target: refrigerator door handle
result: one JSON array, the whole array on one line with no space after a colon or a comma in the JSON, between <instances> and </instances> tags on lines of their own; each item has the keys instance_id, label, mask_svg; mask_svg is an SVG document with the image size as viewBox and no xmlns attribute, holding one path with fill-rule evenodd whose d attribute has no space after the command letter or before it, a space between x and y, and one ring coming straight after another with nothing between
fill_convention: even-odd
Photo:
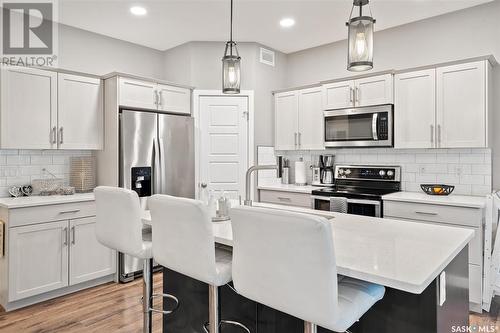
<instances>
[{"instance_id":1,"label":"refrigerator door handle","mask_svg":"<svg viewBox=\"0 0 500 333\"><path fill-rule=\"evenodd\" d=\"M166 194L167 188L165 183L167 179L167 177L165 173L166 172L165 161L165 149L164 145L163 138L158 139L159 143L160 155L159 161L160 167L159 171L161 175L161 181L162 179L161 186L161 192L162 194Z\"/></svg>"},{"instance_id":2,"label":"refrigerator door handle","mask_svg":"<svg viewBox=\"0 0 500 333\"><path fill-rule=\"evenodd\" d=\"M153 194L161 193L161 170L160 157L161 155L159 147L159 141L157 137L153 138L153 159L152 163L153 167Z\"/></svg>"}]
</instances>

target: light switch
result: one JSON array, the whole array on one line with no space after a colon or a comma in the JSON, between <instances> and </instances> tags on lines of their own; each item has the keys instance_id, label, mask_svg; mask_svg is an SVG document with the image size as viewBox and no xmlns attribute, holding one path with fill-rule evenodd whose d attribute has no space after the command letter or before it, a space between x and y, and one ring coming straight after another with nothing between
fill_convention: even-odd
<instances>
[{"instance_id":1,"label":"light switch","mask_svg":"<svg viewBox=\"0 0 500 333\"><path fill-rule=\"evenodd\" d=\"M446 274L444 270L440 275L439 280L439 305L442 307L446 300Z\"/></svg>"}]
</instances>

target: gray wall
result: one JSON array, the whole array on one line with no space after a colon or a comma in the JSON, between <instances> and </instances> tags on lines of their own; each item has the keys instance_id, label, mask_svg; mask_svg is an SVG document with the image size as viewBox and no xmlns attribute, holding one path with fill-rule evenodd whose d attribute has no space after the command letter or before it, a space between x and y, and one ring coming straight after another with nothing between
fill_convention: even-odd
<instances>
[{"instance_id":1,"label":"gray wall","mask_svg":"<svg viewBox=\"0 0 500 333\"><path fill-rule=\"evenodd\" d=\"M500 1L495 1L487 4L382 31L375 33L374 68L372 72L393 69L403 69L493 54L500 62ZM325 80L354 75L346 70L346 40L294 53L288 55L288 61L286 83L287 87L299 86ZM494 120L494 141L492 145L493 175L493 188L500 188L500 66L495 66L493 74L495 83L493 116Z\"/></svg>"},{"instance_id":2,"label":"gray wall","mask_svg":"<svg viewBox=\"0 0 500 333\"><path fill-rule=\"evenodd\" d=\"M500 2L496 1L491 3L397 27L375 33L374 66L373 72L392 69L402 69L492 54L500 60ZM325 80L353 75L354 74L346 70L346 40L294 53L288 55L287 80L287 86L293 87Z\"/></svg>"},{"instance_id":3,"label":"gray wall","mask_svg":"<svg viewBox=\"0 0 500 333\"><path fill-rule=\"evenodd\" d=\"M58 67L71 70L101 75L116 71L124 72L132 74L162 79L164 78L164 52L145 47L87 31L61 24L59 27L59 38Z\"/></svg>"},{"instance_id":4,"label":"gray wall","mask_svg":"<svg viewBox=\"0 0 500 333\"><path fill-rule=\"evenodd\" d=\"M256 43L238 43L238 50L242 59L242 77L241 90L253 90L255 95L255 145L274 145L274 117L272 91L284 87L285 79L287 58L285 54L276 51L276 66L273 67L259 63L259 51L260 45ZM221 69L221 59L223 55L225 42L190 42L166 51L164 59L165 63L165 76L166 80L192 85L198 89L217 90L221 89L222 82Z\"/></svg>"}]
</instances>

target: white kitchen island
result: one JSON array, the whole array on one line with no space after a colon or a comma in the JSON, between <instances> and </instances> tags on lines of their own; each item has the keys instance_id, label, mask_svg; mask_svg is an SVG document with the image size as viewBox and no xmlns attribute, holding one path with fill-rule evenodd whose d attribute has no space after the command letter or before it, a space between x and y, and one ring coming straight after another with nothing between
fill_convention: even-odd
<instances>
[{"instance_id":1,"label":"white kitchen island","mask_svg":"<svg viewBox=\"0 0 500 333\"><path fill-rule=\"evenodd\" d=\"M474 235L473 231L461 228L406 222L401 221L318 211L307 209L255 203L255 206L292 210L326 216L332 222L338 274L383 285L386 287L386 296L351 329L352 332L429 332L450 332L453 325L468 325L468 290L467 245ZM282 314L277 314L262 305L256 305L257 318L253 324L250 320L246 323L255 328L259 327L259 332L300 332L301 323L297 324L298 319ZM237 302L241 302L243 309L248 309L250 302L237 295L232 295L228 292L221 292L223 313L225 308L230 313L235 312L234 316L249 317L249 313L235 311ZM227 221L214 223L214 234L216 243L230 247L232 243L231 222ZM164 318L164 332L182 332L196 329L197 323L186 324L186 320L176 320L174 315ZM164 291L177 293L183 294L186 292L179 283L177 273L165 269ZM258 322L267 316L273 317L273 324L269 324L270 317L262 325ZM192 287L195 282L191 281L187 284ZM195 302L189 302L192 308ZM151 223L146 216L145 221ZM203 306L198 309L203 312ZM188 317L193 318L192 312Z\"/></svg>"}]
</instances>

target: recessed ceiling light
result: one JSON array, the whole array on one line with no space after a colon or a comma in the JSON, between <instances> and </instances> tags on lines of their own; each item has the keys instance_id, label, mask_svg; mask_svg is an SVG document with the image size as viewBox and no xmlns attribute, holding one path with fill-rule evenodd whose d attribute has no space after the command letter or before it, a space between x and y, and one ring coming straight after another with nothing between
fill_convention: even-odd
<instances>
[{"instance_id":1,"label":"recessed ceiling light","mask_svg":"<svg viewBox=\"0 0 500 333\"><path fill-rule=\"evenodd\" d=\"M280 25L283 27L287 28L291 27L295 25L295 20L292 18L284 18L280 20Z\"/></svg>"},{"instance_id":2,"label":"recessed ceiling light","mask_svg":"<svg viewBox=\"0 0 500 333\"><path fill-rule=\"evenodd\" d=\"M143 7L139 6L134 6L130 8L130 12L135 15L138 16L143 16L147 14L147 10Z\"/></svg>"}]
</instances>

